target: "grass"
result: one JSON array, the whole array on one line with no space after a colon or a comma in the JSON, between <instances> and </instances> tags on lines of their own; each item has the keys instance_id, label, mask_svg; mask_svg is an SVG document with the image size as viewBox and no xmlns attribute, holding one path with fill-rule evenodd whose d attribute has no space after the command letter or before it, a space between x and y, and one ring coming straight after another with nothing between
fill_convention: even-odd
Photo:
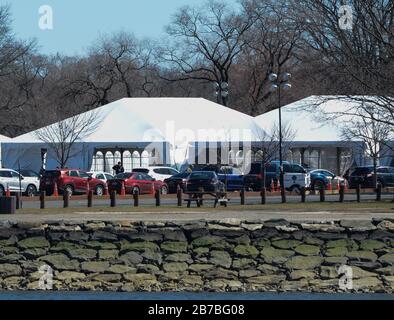
<instances>
[{"instance_id":1,"label":"grass","mask_svg":"<svg viewBox=\"0 0 394 320\"><path fill-rule=\"evenodd\" d=\"M83 207L56 208L38 209L22 209L17 211L18 214L55 214L90 213L98 213L102 212L109 213L113 212L120 213L172 213L187 214L188 211L193 212L201 212L222 210L229 211L279 211L284 212L288 211L295 212L319 212L323 211L334 212L358 212L362 211L367 213L394 212L394 203L386 200L381 202L371 201L365 201L360 203L348 201L343 203L335 202L326 202L322 203L318 202L276 204L256 205L231 205L227 208L223 207L213 208L212 202L208 202L204 207L198 208L194 205L188 209L185 205L181 207L170 205L164 205L160 207L152 206L144 206L136 207L123 205L114 208L99 206L91 208Z\"/></svg>"}]
</instances>

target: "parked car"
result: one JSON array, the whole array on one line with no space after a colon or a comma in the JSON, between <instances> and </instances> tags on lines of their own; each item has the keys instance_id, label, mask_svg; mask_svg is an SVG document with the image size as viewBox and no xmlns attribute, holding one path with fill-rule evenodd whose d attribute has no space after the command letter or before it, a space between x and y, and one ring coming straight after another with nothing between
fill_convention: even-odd
<instances>
[{"instance_id":1,"label":"parked car","mask_svg":"<svg viewBox=\"0 0 394 320\"><path fill-rule=\"evenodd\" d=\"M345 179L343 177L337 176L331 172L327 170L321 169L317 169L309 172L311 181L311 189L314 190L318 190L322 188L327 189L330 181L331 183L332 189L338 189L338 184L345 183L347 183Z\"/></svg>"},{"instance_id":2,"label":"parked car","mask_svg":"<svg viewBox=\"0 0 394 320\"><path fill-rule=\"evenodd\" d=\"M168 194L168 186L164 182L156 180L156 179L144 173L136 172L126 172L117 174L114 178L108 181L108 187L110 192L114 190L119 194L121 193L122 183L124 183L125 189L126 194L134 194L137 190L139 194L148 194L152 192L152 188L154 185L154 190L160 190L162 194Z\"/></svg>"},{"instance_id":3,"label":"parked car","mask_svg":"<svg viewBox=\"0 0 394 320\"><path fill-rule=\"evenodd\" d=\"M211 165L213 166L208 166L202 169L201 171L214 171L217 175L220 181L224 183L227 191L240 191L244 186L244 176L240 170L236 168L229 166L221 166Z\"/></svg>"},{"instance_id":4,"label":"parked car","mask_svg":"<svg viewBox=\"0 0 394 320\"><path fill-rule=\"evenodd\" d=\"M190 174L187 180L186 185L186 192L211 192L216 193L221 192L225 192L225 187L224 183L220 181L217 175L214 171L195 171Z\"/></svg>"},{"instance_id":5,"label":"parked car","mask_svg":"<svg viewBox=\"0 0 394 320\"><path fill-rule=\"evenodd\" d=\"M31 189L27 191L25 195L32 196L36 195L39 188L40 179L40 175L38 172L31 170L25 169L21 169L19 172L16 168L14 171L18 172L23 176L24 180L24 182L28 183L28 188ZM34 184L34 189L33 187Z\"/></svg>"},{"instance_id":6,"label":"parked car","mask_svg":"<svg viewBox=\"0 0 394 320\"><path fill-rule=\"evenodd\" d=\"M93 178L98 179L106 183L107 183L107 181L114 178L115 177L111 174L106 172L97 171L92 171L87 173L93 177Z\"/></svg>"},{"instance_id":7,"label":"parked car","mask_svg":"<svg viewBox=\"0 0 394 320\"><path fill-rule=\"evenodd\" d=\"M132 169L132 172L137 172L146 174L154 178L159 181L163 181L167 178L171 178L170 177L179 173L179 171L173 168L169 167L151 166L152 167L144 168L136 168Z\"/></svg>"},{"instance_id":8,"label":"parked car","mask_svg":"<svg viewBox=\"0 0 394 320\"><path fill-rule=\"evenodd\" d=\"M284 185L287 191L291 191L300 192L302 187L309 188L310 186L310 176L305 169L301 166L297 164L291 163L283 160L284 178ZM251 163L251 168L249 173L245 175L244 180L245 187L254 191L259 191L261 189L263 174L262 166L261 162ZM266 188L270 189L272 180L276 186L280 177L280 165L279 161L271 161L265 165L266 174L265 183Z\"/></svg>"},{"instance_id":9,"label":"parked car","mask_svg":"<svg viewBox=\"0 0 394 320\"><path fill-rule=\"evenodd\" d=\"M11 193L20 192L27 196L34 196L39 188L39 183L37 183L37 180L26 178L20 174L16 171L11 169L0 169L0 196L3 196L8 187Z\"/></svg>"},{"instance_id":10,"label":"parked car","mask_svg":"<svg viewBox=\"0 0 394 320\"><path fill-rule=\"evenodd\" d=\"M170 193L176 193L177 191L178 185L179 185L183 191L186 191L186 185L187 179L191 173L186 171L186 172L179 173L172 176L164 180L164 182L168 187L169 194Z\"/></svg>"},{"instance_id":11,"label":"parked car","mask_svg":"<svg viewBox=\"0 0 394 320\"><path fill-rule=\"evenodd\" d=\"M66 189L70 195L77 194L82 194L87 192L88 184L90 190L93 190L96 195L101 196L104 194L105 188L105 183L101 180L94 178L85 171L77 169L57 169L55 170L46 170L42 176L40 182L40 190L45 190L48 196L49 195L53 194L54 190L55 183L57 184L58 192L63 193Z\"/></svg>"},{"instance_id":12,"label":"parked car","mask_svg":"<svg viewBox=\"0 0 394 320\"><path fill-rule=\"evenodd\" d=\"M358 167L353 170L349 177L349 188L356 188L358 184L363 188L373 188L374 175L374 171L373 166L366 166L362 167ZM377 168L377 182L381 184L383 187L390 186L394 186L394 167L381 166Z\"/></svg>"}]
</instances>

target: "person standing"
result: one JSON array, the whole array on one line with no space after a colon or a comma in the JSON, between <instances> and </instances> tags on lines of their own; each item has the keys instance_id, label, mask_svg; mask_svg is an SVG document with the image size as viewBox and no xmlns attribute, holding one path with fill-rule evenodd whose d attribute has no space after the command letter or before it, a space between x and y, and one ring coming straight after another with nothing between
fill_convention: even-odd
<instances>
[{"instance_id":1,"label":"person standing","mask_svg":"<svg viewBox=\"0 0 394 320\"><path fill-rule=\"evenodd\" d=\"M120 173L123 173L124 172L124 168L121 163L122 162L118 162L118 164L113 167L114 172L115 170L116 175Z\"/></svg>"}]
</instances>

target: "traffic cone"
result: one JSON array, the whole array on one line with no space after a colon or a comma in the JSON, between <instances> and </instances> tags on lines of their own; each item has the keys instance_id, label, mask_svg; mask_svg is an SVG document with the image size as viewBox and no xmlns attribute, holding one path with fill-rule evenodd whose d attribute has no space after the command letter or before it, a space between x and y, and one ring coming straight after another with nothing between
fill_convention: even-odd
<instances>
[{"instance_id":1,"label":"traffic cone","mask_svg":"<svg viewBox=\"0 0 394 320\"><path fill-rule=\"evenodd\" d=\"M332 191L332 183L331 179L328 179L328 183L327 188L328 191Z\"/></svg>"},{"instance_id":2,"label":"traffic cone","mask_svg":"<svg viewBox=\"0 0 394 320\"><path fill-rule=\"evenodd\" d=\"M272 192L276 191L275 188L274 180L272 179L271 178L271 183L270 187L271 191Z\"/></svg>"},{"instance_id":3,"label":"traffic cone","mask_svg":"<svg viewBox=\"0 0 394 320\"><path fill-rule=\"evenodd\" d=\"M104 195L108 195L109 194L108 185L109 184L105 183L104 188Z\"/></svg>"},{"instance_id":4,"label":"traffic cone","mask_svg":"<svg viewBox=\"0 0 394 320\"><path fill-rule=\"evenodd\" d=\"M11 194L10 189L8 184L7 186L6 193L6 197L11 197Z\"/></svg>"},{"instance_id":5,"label":"traffic cone","mask_svg":"<svg viewBox=\"0 0 394 320\"><path fill-rule=\"evenodd\" d=\"M58 188L56 181L54 184L54 188L53 195L55 197L59 197Z\"/></svg>"},{"instance_id":6,"label":"traffic cone","mask_svg":"<svg viewBox=\"0 0 394 320\"><path fill-rule=\"evenodd\" d=\"M341 183L339 179L338 178L337 185L337 190L340 190Z\"/></svg>"},{"instance_id":7,"label":"traffic cone","mask_svg":"<svg viewBox=\"0 0 394 320\"><path fill-rule=\"evenodd\" d=\"M152 183L152 187L151 191L152 195L156 196L155 195L155 188L154 183Z\"/></svg>"},{"instance_id":8,"label":"traffic cone","mask_svg":"<svg viewBox=\"0 0 394 320\"><path fill-rule=\"evenodd\" d=\"M281 189L280 179L278 179L277 182L276 186L276 190L278 193Z\"/></svg>"},{"instance_id":9,"label":"traffic cone","mask_svg":"<svg viewBox=\"0 0 394 320\"><path fill-rule=\"evenodd\" d=\"M122 197L126 196L125 183L126 182L122 181L121 190L121 195Z\"/></svg>"},{"instance_id":10,"label":"traffic cone","mask_svg":"<svg viewBox=\"0 0 394 320\"><path fill-rule=\"evenodd\" d=\"M349 185L348 186L348 182L345 178L344 183L345 191L348 191Z\"/></svg>"}]
</instances>

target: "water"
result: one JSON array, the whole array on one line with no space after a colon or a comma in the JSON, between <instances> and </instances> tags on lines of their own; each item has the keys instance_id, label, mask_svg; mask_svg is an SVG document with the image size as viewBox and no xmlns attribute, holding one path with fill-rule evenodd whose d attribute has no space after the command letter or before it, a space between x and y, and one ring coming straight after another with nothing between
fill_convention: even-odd
<instances>
[{"instance_id":1,"label":"water","mask_svg":"<svg viewBox=\"0 0 394 320\"><path fill-rule=\"evenodd\" d=\"M359 300L394 300L394 294L329 294L307 293L185 293L181 292L177 293L128 293L106 292L44 292L0 291L0 300L266 300L270 301L281 300Z\"/></svg>"}]
</instances>

